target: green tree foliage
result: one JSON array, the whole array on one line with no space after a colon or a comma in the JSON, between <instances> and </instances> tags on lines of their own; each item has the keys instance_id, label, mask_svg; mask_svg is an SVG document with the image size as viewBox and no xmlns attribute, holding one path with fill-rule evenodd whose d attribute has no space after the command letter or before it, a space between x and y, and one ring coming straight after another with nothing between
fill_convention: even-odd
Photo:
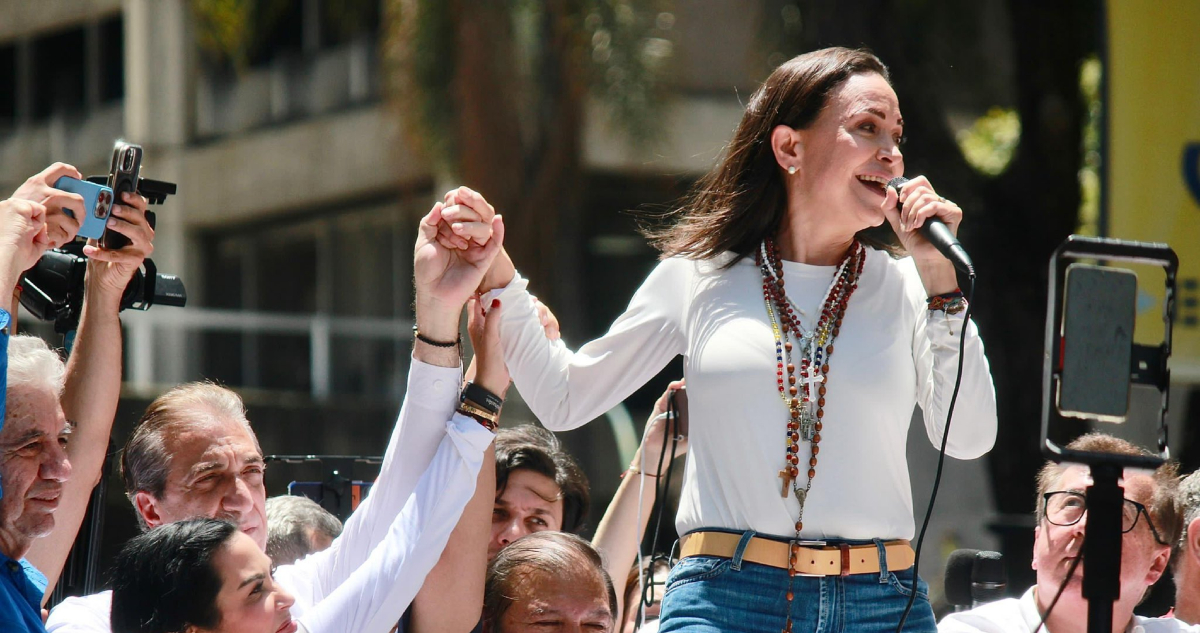
<instances>
[{"instance_id":1,"label":"green tree foliage","mask_svg":"<svg viewBox=\"0 0 1200 633\"><path fill-rule=\"evenodd\" d=\"M248 66L263 32L271 28L283 14L292 0L191 0L191 8L196 21L196 38L200 49L210 63L239 70Z\"/></svg>"},{"instance_id":2,"label":"green tree foliage","mask_svg":"<svg viewBox=\"0 0 1200 633\"><path fill-rule=\"evenodd\" d=\"M301 0L190 0L190 8L195 19L197 44L205 61L213 67L239 72L266 56L273 35L283 26L284 18L289 11L302 10ZM343 40L363 31L379 0L321 0L316 17L329 37Z\"/></svg>"},{"instance_id":3,"label":"green tree foliage","mask_svg":"<svg viewBox=\"0 0 1200 633\"><path fill-rule=\"evenodd\" d=\"M964 157L976 171L986 175L995 176L1003 172L1010 163L1020 139L1020 118L1014 110L995 107L977 119L970 128L959 131L956 136Z\"/></svg>"}]
</instances>

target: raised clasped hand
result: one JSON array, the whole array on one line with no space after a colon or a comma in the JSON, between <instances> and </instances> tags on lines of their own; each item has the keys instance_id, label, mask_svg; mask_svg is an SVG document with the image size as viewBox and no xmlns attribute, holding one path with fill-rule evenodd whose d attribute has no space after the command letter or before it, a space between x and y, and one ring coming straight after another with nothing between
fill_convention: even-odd
<instances>
[{"instance_id":1,"label":"raised clasped hand","mask_svg":"<svg viewBox=\"0 0 1200 633\"><path fill-rule=\"evenodd\" d=\"M431 301L456 313L475 292L503 244L504 229L503 218L492 211L486 222L481 219L463 224L467 230L449 228L450 234L443 234L446 229L443 225L460 223L446 221L445 212L463 204L448 205L439 201L421 221L414 257L414 274L419 304L426 301Z\"/></svg>"},{"instance_id":2,"label":"raised clasped hand","mask_svg":"<svg viewBox=\"0 0 1200 633\"><path fill-rule=\"evenodd\" d=\"M438 226L438 241L447 248L462 250L468 250L473 247L485 246L492 237L493 231L491 222L496 215L495 210L479 193L465 186L461 186L446 193L442 201L443 207L442 218Z\"/></svg>"},{"instance_id":3,"label":"raised clasped hand","mask_svg":"<svg viewBox=\"0 0 1200 633\"><path fill-rule=\"evenodd\" d=\"M944 257L918 230L930 217L937 217L949 228L952 233L956 234L963 217L962 209L955 203L937 194L926 177L920 176L907 182L898 193L889 186L882 208L887 219L906 250L919 262L946 261Z\"/></svg>"}]
</instances>

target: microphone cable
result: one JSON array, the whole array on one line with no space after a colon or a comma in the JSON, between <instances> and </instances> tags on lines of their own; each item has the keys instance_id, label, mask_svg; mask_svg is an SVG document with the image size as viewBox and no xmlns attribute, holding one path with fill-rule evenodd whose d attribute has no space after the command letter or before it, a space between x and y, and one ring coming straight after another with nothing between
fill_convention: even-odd
<instances>
[{"instance_id":1,"label":"microphone cable","mask_svg":"<svg viewBox=\"0 0 1200 633\"><path fill-rule=\"evenodd\" d=\"M650 549L651 555L648 567L644 561L642 543L645 535L638 539L638 572L641 585L640 599L638 604L639 620L639 628L645 624L645 608L653 605L653 589L657 584L654 578L654 571L658 562L663 561L670 567L670 556L657 553L662 520L666 510L666 503L680 439L679 428L679 410L676 404L675 395L679 390L674 388L668 398L667 409L661 416L666 418L666 426L655 476L655 490L656 496L651 514L657 514ZM645 455L643 451L642 458L639 491L637 525L641 526L641 509L643 505L645 477ZM652 420L647 426L643 436L643 445L653 424ZM671 445L670 459L665 461L666 465L664 474L664 461L667 456L668 439ZM627 612L631 605L624 605Z\"/></svg>"},{"instance_id":2,"label":"microphone cable","mask_svg":"<svg viewBox=\"0 0 1200 633\"><path fill-rule=\"evenodd\" d=\"M1083 557L1082 552L1072 562L1064 579L1057 590L1053 599L1047 608L1046 612L1042 614L1038 625L1035 629L1033 633L1039 633L1044 627L1046 621L1058 602L1066 587L1072 578L1077 568Z\"/></svg>"},{"instance_id":3,"label":"microphone cable","mask_svg":"<svg viewBox=\"0 0 1200 633\"><path fill-rule=\"evenodd\" d=\"M955 382L947 412L935 475L935 479L931 491L929 501L917 542L913 567L913 580L909 598L897 627L897 633L901 633L908 616L915 602L919 580L919 563L923 544L935 504L941 480L951 422L961 384L964 363L965 339L973 308L973 295L975 288L975 275L968 275L967 305L960 333L958 363Z\"/></svg>"}]
</instances>

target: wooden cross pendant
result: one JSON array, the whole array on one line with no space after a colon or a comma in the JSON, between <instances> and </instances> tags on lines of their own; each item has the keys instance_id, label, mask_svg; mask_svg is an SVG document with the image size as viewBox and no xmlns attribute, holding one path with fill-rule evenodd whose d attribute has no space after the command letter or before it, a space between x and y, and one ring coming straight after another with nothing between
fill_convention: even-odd
<instances>
[{"instance_id":1,"label":"wooden cross pendant","mask_svg":"<svg viewBox=\"0 0 1200 633\"><path fill-rule=\"evenodd\" d=\"M789 489L794 478L792 476L790 472L790 467L786 467L780 471L778 476L782 479L781 498L787 498Z\"/></svg>"}]
</instances>

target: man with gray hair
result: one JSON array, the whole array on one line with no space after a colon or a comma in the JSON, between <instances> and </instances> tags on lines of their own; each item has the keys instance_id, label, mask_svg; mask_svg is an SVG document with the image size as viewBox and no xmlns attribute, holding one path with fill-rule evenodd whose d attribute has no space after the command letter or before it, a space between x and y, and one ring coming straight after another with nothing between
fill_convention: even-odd
<instances>
[{"instance_id":1,"label":"man with gray hair","mask_svg":"<svg viewBox=\"0 0 1200 633\"><path fill-rule=\"evenodd\" d=\"M1183 478L1179 485L1176 498L1177 507L1182 519L1182 535L1173 545L1171 566L1176 587L1174 617L1190 624L1200 624L1200 470Z\"/></svg>"},{"instance_id":2,"label":"man with gray hair","mask_svg":"<svg viewBox=\"0 0 1200 633\"><path fill-rule=\"evenodd\" d=\"M62 498L63 484L72 472L65 448L71 428L59 403L65 371L62 361L40 338L16 335L10 339L5 335L8 347L3 427L0 431L0 482L3 496L0 500L0 562L4 570L0 575L0 631L43 631L39 607L48 581L26 558L34 541L51 533L55 527L55 512Z\"/></svg>"},{"instance_id":3,"label":"man with gray hair","mask_svg":"<svg viewBox=\"0 0 1200 633\"><path fill-rule=\"evenodd\" d=\"M339 519L314 501L306 497L293 495L282 495L267 499L266 506L268 532L265 552L275 567L291 564L313 553L326 550L341 533L343 526Z\"/></svg>"}]
</instances>

